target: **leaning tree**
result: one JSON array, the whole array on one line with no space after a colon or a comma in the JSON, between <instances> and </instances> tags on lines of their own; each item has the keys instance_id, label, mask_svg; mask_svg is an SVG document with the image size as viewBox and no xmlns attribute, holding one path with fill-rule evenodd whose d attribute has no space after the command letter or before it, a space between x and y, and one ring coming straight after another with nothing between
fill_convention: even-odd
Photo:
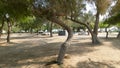
<instances>
[{"instance_id":1,"label":"leaning tree","mask_svg":"<svg viewBox=\"0 0 120 68\"><path fill-rule=\"evenodd\" d=\"M61 20L60 21L59 17L65 17L70 14L70 9L71 3L75 3L76 5L76 0L53 0L55 1L51 0L35 0L33 8L33 11L34 15L45 19L55 23L59 25L65 29L67 30L68 34L68 36L66 40L61 46L57 60L58 63L61 64L65 55L65 53L68 45L69 47L71 39L73 36L73 34L72 29ZM75 6L74 4L73 6Z\"/></svg>"}]
</instances>

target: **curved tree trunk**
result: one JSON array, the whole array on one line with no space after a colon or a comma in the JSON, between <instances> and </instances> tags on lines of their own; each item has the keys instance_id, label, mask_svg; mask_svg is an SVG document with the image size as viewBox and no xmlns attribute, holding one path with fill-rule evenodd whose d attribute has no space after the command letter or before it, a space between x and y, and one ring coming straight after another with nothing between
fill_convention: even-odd
<instances>
[{"instance_id":1,"label":"curved tree trunk","mask_svg":"<svg viewBox=\"0 0 120 68\"><path fill-rule=\"evenodd\" d=\"M93 33L91 28L90 27L90 26L85 23L80 22L72 19L69 19L72 21L76 23L84 25L86 28L87 26L87 28L89 31L92 37L92 43L95 44L100 44L100 42L96 34Z\"/></svg>"},{"instance_id":2,"label":"curved tree trunk","mask_svg":"<svg viewBox=\"0 0 120 68\"><path fill-rule=\"evenodd\" d=\"M2 24L0 28L0 39L1 37L4 24L4 18L3 16L2 23Z\"/></svg>"},{"instance_id":3,"label":"curved tree trunk","mask_svg":"<svg viewBox=\"0 0 120 68\"><path fill-rule=\"evenodd\" d=\"M52 17L47 20L49 20L61 26L65 29L67 30L68 34L68 36L66 40L61 46L57 60L58 64L61 64L63 61L66 51L68 45L70 45L71 38L73 37L73 33L71 28L64 23L55 16Z\"/></svg>"}]
</instances>

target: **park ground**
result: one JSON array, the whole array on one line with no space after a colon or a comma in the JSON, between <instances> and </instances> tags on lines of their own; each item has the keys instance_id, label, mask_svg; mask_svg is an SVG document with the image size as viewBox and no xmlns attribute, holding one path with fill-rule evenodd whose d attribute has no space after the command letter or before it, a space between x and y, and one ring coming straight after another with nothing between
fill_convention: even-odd
<instances>
[{"instance_id":1,"label":"park ground","mask_svg":"<svg viewBox=\"0 0 120 68\"><path fill-rule=\"evenodd\" d=\"M75 34L71 42L71 44L72 45L68 46L67 52L62 65L52 64L49 62L56 60L59 50L61 44L65 41L66 37L67 36L62 36L54 35L54 37L44 36L33 34L28 34L30 33L24 34L25 33L21 33L17 34L12 34L11 37L11 41L10 43L6 43L5 36L3 35L1 40L0 41L0 68L120 68L120 39L115 39L116 33L112 33L109 35L110 37L109 39L105 39L105 33L99 34L100 40L103 43L99 45L92 45L90 35L81 35Z\"/></svg>"}]
</instances>

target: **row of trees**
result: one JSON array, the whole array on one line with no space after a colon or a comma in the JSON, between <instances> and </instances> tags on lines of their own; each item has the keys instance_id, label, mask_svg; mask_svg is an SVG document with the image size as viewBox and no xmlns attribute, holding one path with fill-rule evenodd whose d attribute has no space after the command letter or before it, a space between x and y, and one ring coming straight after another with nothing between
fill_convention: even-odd
<instances>
[{"instance_id":1,"label":"row of trees","mask_svg":"<svg viewBox=\"0 0 120 68\"><path fill-rule=\"evenodd\" d=\"M5 23L7 23L8 27L8 35L7 39L9 43L11 27L16 21L16 24L23 28L26 27L27 27L32 30L32 28L39 29L41 25L41 22L49 21L59 25L68 31L68 36L66 40L61 46L58 57L57 61L60 65L62 62L68 45L69 47L70 43L70 42L73 36L73 32L71 26L67 25L70 23L64 23L64 20L69 20L75 23L85 26L89 31L92 37L92 43L95 44L99 44L100 42L97 36L98 32L99 24L99 19L100 15L104 15L106 12L110 14L109 18L104 22L109 22L106 24L112 24L111 21L112 19L112 22L116 22L117 25L119 22L119 18L118 20L119 14L119 10L116 8L119 8L119 0L99 0L64 0L53 0L55 1L49 0L14 0L1 0L0 3L0 18L1 22L0 31L0 35L1 37L2 30ZM96 12L95 16L93 16L93 13L89 14L83 12L87 11L84 9L86 8L85 5L87 4L91 4L96 7L94 8ZM93 32L91 26L91 22L94 22ZM116 5L112 6L110 5L114 3ZM95 17L95 22L94 20ZM117 19L116 17L117 15ZM29 28L28 26L29 24ZM27 23L24 23L25 22Z\"/></svg>"}]
</instances>

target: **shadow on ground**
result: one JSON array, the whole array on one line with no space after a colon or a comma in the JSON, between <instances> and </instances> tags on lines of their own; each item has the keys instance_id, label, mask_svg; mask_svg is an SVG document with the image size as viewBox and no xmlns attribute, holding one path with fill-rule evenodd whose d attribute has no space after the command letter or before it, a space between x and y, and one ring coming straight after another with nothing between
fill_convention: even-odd
<instances>
[{"instance_id":1,"label":"shadow on ground","mask_svg":"<svg viewBox=\"0 0 120 68\"><path fill-rule=\"evenodd\" d=\"M115 49L120 49L120 39L114 38L110 38L106 39L102 39L104 40L111 43L113 45L111 47Z\"/></svg>"},{"instance_id":2,"label":"shadow on ground","mask_svg":"<svg viewBox=\"0 0 120 68\"><path fill-rule=\"evenodd\" d=\"M110 64L109 64L102 62L97 62L91 61L87 62L89 61L83 61L85 62L81 62L77 63L77 68L116 68Z\"/></svg>"},{"instance_id":3,"label":"shadow on ground","mask_svg":"<svg viewBox=\"0 0 120 68\"><path fill-rule=\"evenodd\" d=\"M27 41L19 43L15 43L11 46L0 46L0 67L4 68L5 67L19 67L24 65L37 64L46 64L48 62L50 61L41 61L44 57L48 57L49 58L51 56L56 56L58 53L60 46L61 43L62 45L62 42L54 43L41 42L41 40L36 40L38 41L34 40L36 41ZM70 54L83 54L88 53L94 51L94 49L91 49L91 45L90 47L88 42L87 44L85 43L75 43L77 44L73 44L68 48L67 53ZM35 61L26 62L22 63L18 63L19 61L28 60L26 59L31 59ZM41 58L41 60L36 60L37 58Z\"/></svg>"}]
</instances>

